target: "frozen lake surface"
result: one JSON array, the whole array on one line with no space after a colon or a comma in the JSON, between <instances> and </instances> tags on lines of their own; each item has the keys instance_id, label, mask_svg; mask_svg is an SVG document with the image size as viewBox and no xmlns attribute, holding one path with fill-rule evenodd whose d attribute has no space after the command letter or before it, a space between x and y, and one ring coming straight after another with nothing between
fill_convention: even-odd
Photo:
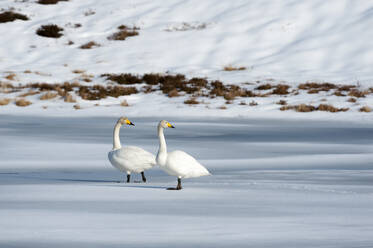
<instances>
[{"instance_id":1,"label":"frozen lake surface","mask_svg":"<svg viewBox=\"0 0 373 248\"><path fill-rule=\"evenodd\" d=\"M107 153L112 147L112 128L117 118L55 118L0 115L0 247L172 247L368 247L373 247L373 129L370 125L345 122L298 121L222 119L166 119L177 127L165 133L169 150L182 149L193 155L210 170L214 176L183 180L183 191L166 191L166 187L176 185L176 179L155 168L145 173L148 179L148 183L117 183L124 180L125 176L112 168L107 158ZM158 146L156 127L159 120L151 118L130 118L137 126L121 128L122 145L138 145L156 154ZM134 175L133 180L140 180L140 175Z\"/></svg>"}]
</instances>

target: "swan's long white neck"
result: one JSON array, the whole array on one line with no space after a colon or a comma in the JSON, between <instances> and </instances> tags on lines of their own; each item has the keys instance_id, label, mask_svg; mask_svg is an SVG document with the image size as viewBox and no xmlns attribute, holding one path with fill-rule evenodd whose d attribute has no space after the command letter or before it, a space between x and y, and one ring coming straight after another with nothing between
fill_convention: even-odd
<instances>
[{"instance_id":1,"label":"swan's long white neck","mask_svg":"<svg viewBox=\"0 0 373 248\"><path fill-rule=\"evenodd\" d=\"M166 161L167 157L167 147L164 135L164 128L160 125L158 125L158 129L159 145L159 150L157 156L157 163L162 166Z\"/></svg>"},{"instance_id":2,"label":"swan's long white neck","mask_svg":"<svg viewBox=\"0 0 373 248\"><path fill-rule=\"evenodd\" d=\"M121 147L120 139L119 135L121 124L119 122L115 125L113 133L113 150L120 149Z\"/></svg>"}]
</instances>

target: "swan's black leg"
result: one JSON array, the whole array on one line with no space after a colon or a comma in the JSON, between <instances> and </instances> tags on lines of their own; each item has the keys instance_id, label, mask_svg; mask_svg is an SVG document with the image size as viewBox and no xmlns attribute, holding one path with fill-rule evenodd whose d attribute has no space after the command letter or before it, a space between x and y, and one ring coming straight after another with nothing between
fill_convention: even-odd
<instances>
[{"instance_id":1,"label":"swan's black leg","mask_svg":"<svg viewBox=\"0 0 373 248\"><path fill-rule=\"evenodd\" d=\"M142 173L141 171L142 181L145 182L146 182L146 178L143 171Z\"/></svg>"},{"instance_id":2,"label":"swan's black leg","mask_svg":"<svg viewBox=\"0 0 373 248\"><path fill-rule=\"evenodd\" d=\"M130 183L130 174L127 174L127 183Z\"/></svg>"},{"instance_id":3,"label":"swan's black leg","mask_svg":"<svg viewBox=\"0 0 373 248\"><path fill-rule=\"evenodd\" d=\"M177 188L174 188L170 187L172 188L167 188L167 190L181 190L182 188L181 184L181 180L182 179L178 178L178 183L176 187Z\"/></svg>"},{"instance_id":4,"label":"swan's black leg","mask_svg":"<svg viewBox=\"0 0 373 248\"><path fill-rule=\"evenodd\" d=\"M176 188L177 190L181 190L182 188L181 184L181 180L182 179L178 178L178 183Z\"/></svg>"}]
</instances>

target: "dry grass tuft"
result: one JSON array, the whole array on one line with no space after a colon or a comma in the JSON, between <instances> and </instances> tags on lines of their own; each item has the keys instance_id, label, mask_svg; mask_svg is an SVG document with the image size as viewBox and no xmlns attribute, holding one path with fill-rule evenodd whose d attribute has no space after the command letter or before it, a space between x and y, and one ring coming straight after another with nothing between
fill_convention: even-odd
<instances>
[{"instance_id":1,"label":"dry grass tuft","mask_svg":"<svg viewBox=\"0 0 373 248\"><path fill-rule=\"evenodd\" d=\"M69 1L67 0L38 0L38 1L37 3L45 5L49 5L56 4L59 2L64 1Z\"/></svg>"},{"instance_id":2,"label":"dry grass tuft","mask_svg":"<svg viewBox=\"0 0 373 248\"><path fill-rule=\"evenodd\" d=\"M238 104L241 105L247 105L245 101L242 101Z\"/></svg>"},{"instance_id":3,"label":"dry grass tuft","mask_svg":"<svg viewBox=\"0 0 373 248\"><path fill-rule=\"evenodd\" d=\"M184 101L185 104L194 105L194 104L198 104L201 103L197 101L195 97L191 97L191 98Z\"/></svg>"},{"instance_id":4,"label":"dry grass tuft","mask_svg":"<svg viewBox=\"0 0 373 248\"><path fill-rule=\"evenodd\" d=\"M270 84L262 84L264 85L260 85L254 89L258 90L267 90L272 89L273 86Z\"/></svg>"},{"instance_id":5,"label":"dry grass tuft","mask_svg":"<svg viewBox=\"0 0 373 248\"><path fill-rule=\"evenodd\" d=\"M0 100L0 106L8 105L10 103L11 99L7 98L3 98L1 99Z\"/></svg>"},{"instance_id":6,"label":"dry grass tuft","mask_svg":"<svg viewBox=\"0 0 373 248\"><path fill-rule=\"evenodd\" d=\"M16 100L15 104L20 107L23 107L28 106L32 104L31 102L23 98Z\"/></svg>"},{"instance_id":7,"label":"dry grass tuft","mask_svg":"<svg viewBox=\"0 0 373 248\"><path fill-rule=\"evenodd\" d=\"M357 99L352 97L350 98L346 101L353 103L357 102Z\"/></svg>"},{"instance_id":8,"label":"dry grass tuft","mask_svg":"<svg viewBox=\"0 0 373 248\"><path fill-rule=\"evenodd\" d=\"M75 104L74 106L73 104L74 109L79 110L77 109L81 109L81 106L79 104Z\"/></svg>"},{"instance_id":9,"label":"dry grass tuft","mask_svg":"<svg viewBox=\"0 0 373 248\"><path fill-rule=\"evenodd\" d=\"M30 19L25 15L11 11L6 11L2 13L0 13L0 23L12 22L16 20L21 20L25 21Z\"/></svg>"},{"instance_id":10,"label":"dry grass tuft","mask_svg":"<svg viewBox=\"0 0 373 248\"><path fill-rule=\"evenodd\" d=\"M139 35L140 34L136 31L140 29L139 28L135 26L131 28L124 25L122 25L118 27L119 30L120 31L116 32L108 37L106 38L109 40L125 40L126 38Z\"/></svg>"},{"instance_id":11,"label":"dry grass tuft","mask_svg":"<svg viewBox=\"0 0 373 248\"><path fill-rule=\"evenodd\" d=\"M9 80L11 81L14 81L16 78L16 74L15 73L11 73L9 74L4 78Z\"/></svg>"},{"instance_id":12,"label":"dry grass tuft","mask_svg":"<svg viewBox=\"0 0 373 248\"><path fill-rule=\"evenodd\" d=\"M277 102L276 103L276 104L283 105L287 105L287 102L285 100L281 100Z\"/></svg>"},{"instance_id":13,"label":"dry grass tuft","mask_svg":"<svg viewBox=\"0 0 373 248\"><path fill-rule=\"evenodd\" d=\"M168 94L168 97L176 97L180 96L180 95L177 89L175 89L171 90Z\"/></svg>"},{"instance_id":14,"label":"dry grass tuft","mask_svg":"<svg viewBox=\"0 0 373 248\"><path fill-rule=\"evenodd\" d=\"M323 104L321 104L317 107L311 105L301 104L299 105L286 105L281 107L280 109L281 111L290 110L294 110L297 112L304 112L321 111L334 112L332 113L339 112L345 112L349 110L349 108L337 108L331 105Z\"/></svg>"},{"instance_id":15,"label":"dry grass tuft","mask_svg":"<svg viewBox=\"0 0 373 248\"><path fill-rule=\"evenodd\" d=\"M282 84L278 84L277 86L276 84L274 91L273 89L272 94L281 95L285 95L289 94L288 88L289 90L290 86L288 85Z\"/></svg>"},{"instance_id":16,"label":"dry grass tuft","mask_svg":"<svg viewBox=\"0 0 373 248\"><path fill-rule=\"evenodd\" d=\"M29 91L18 96L21 97L25 97L38 94L41 92L37 91L29 90Z\"/></svg>"},{"instance_id":17,"label":"dry grass tuft","mask_svg":"<svg viewBox=\"0 0 373 248\"><path fill-rule=\"evenodd\" d=\"M335 94L333 95L338 96L345 96L347 95L343 93L339 90L333 93Z\"/></svg>"},{"instance_id":18,"label":"dry grass tuft","mask_svg":"<svg viewBox=\"0 0 373 248\"><path fill-rule=\"evenodd\" d=\"M54 24L49 24L47 25L43 25L39 28L37 29L36 33L40 36L46 37L49 38L60 38L63 34L61 33L63 30L64 29Z\"/></svg>"},{"instance_id":19,"label":"dry grass tuft","mask_svg":"<svg viewBox=\"0 0 373 248\"><path fill-rule=\"evenodd\" d=\"M322 111L333 112L331 113L340 112L345 112L349 110L349 108L337 108L331 105L325 104L320 104L317 109L317 110Z\"/></svg>"},{"instance_id":20,"label":"dry grass tuft","mask_svg":"<svg viewBox=\"0 0 373 248\"><path fill-rule=\"evenodd\" d=\"M113 97L117 97L125 95L129 95L138 93L137 89L134 87L111 86L105 87L101 85L96 85L92 86L80 86L78 93L81 98L85 100L97 100L108 97L109 96Z\"/></svg>"},{"instance_id":21,"label":"dry grass tuft","mask_svg":"<svg viewBox=\"0 0 373 248\"><path fill-rule=\"evenodd\" d=\"M119 104L124 107L128 107L129 105L127 101L128 100L124 100Z\"/></svg>"},{"instance_id":22,"label":"dry grass tuft","mask_svg":"<svg viewBox=\"0 0 373 248\"><path fill-rule=\"evenodd\" d=\"M348 96L352 96L358 98L363 98L370 93L368 92L370 91L360 91L356 89L353 89L349 91Z\"/></svg>"},{"instance_id":23,"label":"dry grass tuft","mask_svg":"<svg viewBox=\"0 0 373 248\"><path fill-rule=\"evenodd\" d=\"M47 92L39 98L41 99L39 100L47 100L52 99L56 97L57 97L58 94L57 93L48 91L49 92Z\"/></svg>"},{"instance_id":24,"label":"dry grass tuft","mask_svg":"<svg viewBox=\"0 0 373 248\"><path fill-rule=\"evenodd\" d=\"M318 83L310 82L308 83L300 84L298 87L298 89L305 90L314 90L310 92L321 91L329 91L330 89L334 89L338 87L334 84L328 83Z\"/></svg>"},{"instance_id":25,"label":"dry grass tuft","mask_svg":"<svg viewBox=\"0 0 373 248\"><path fill-rule=\"evenodd\" d=\"M231 65L228 65L224 67L223 70L226 71L240 71L245 70L248 68L241 66L243 67L235 67Z\"/></svg>"},{"instance_id":26,"label":"dry grass tuft","mask_svg":"<svg viewBox=\"0 0 373 248\"><path fill-rule=\"evenodd\" d=\"M219 108L219 109L226 110L228 108L224 105L220 107Z\"/></svg>"},{"instance_id":27,"label":"dry grass tuft","mask_svg":"<svg viewBox=\"0 0 373 248\"><path fill-rule=\"evenodd\" d=\"M100 47L101 45L93 41L91 41L89 42L84 44L79 47L82 49L90 49L94 47Z\"/></svg>"},{"instance_id":28,"label":"dry grass tuft","mask_svg":"<svg viewBox=\"0 0 373 248\"><path fill-rule=\"evenodd\" d=\"M67 93L66 93L64 97L64 101L70 103L75 103L76 101L71 94Z\"/></svg>"},{"instance_id":29,"label":"dry grass tuft","mask_svg":"<svg viewBox=\"0 0 373 248\"><path fill-rule=\"evenodd\" d=\"M113 81L119 84L126 84L124 85L133 84L141 84L142 82L141 78L135 75L133 75L129 73L123 73L121 74L103 74L100 76L105 77L106 77L107 80Z\"/></svg>"},{"instance_id":30,"label":"dry grass tuft","mask_svg":"<svg viewBox=\"0 0 373 248\"><path fill-rule=\"evenodd\" d=\"M371 108L367 106L364 106L360 108L359 111L362 112L370 112L373 110Z\"/></svg>"},{"instance_id":31,"label":"dry grass tuft","mask_svg":"<svg viewBox=\"0 0 373 248\"><path fill-rule=\"evenodd\" d=\"M81 74L85 72L85 70L81 70L78 69L71 71L76 74Z\"/></svg>"},{"instance_id":32,"label":"dry grass tuft","mask_svg":"<svg viewBox=\"0 0 373 248\"><path fill-rule=\"evenodd\" d=\"M30 70L26 70L22 73L29 74L33 72Z\"/></svg>"}]
</instances>

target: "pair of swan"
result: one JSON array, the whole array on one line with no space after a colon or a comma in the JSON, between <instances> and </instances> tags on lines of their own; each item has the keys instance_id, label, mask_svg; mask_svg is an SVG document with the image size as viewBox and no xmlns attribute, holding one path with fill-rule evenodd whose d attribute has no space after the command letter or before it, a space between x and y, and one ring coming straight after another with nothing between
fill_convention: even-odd
<instances>
[{"instance_id":1,"label":"pair of swan","mask_svg":"<svg viewBox=\"0 0 373 248\"><path fill-rule=\"evenodd\" d=\"M119 136L120 127L123 125L135 125L125 117L121 117L115 125L113 135L113 148L108 155L110 161L113 166L119 170L127 173L127 182L130 182L130 178L131 172L137 173L141 173L143 182L146 182L144 171L153 167L154 165L158 164L160 168L170 175L177 177L177 186L174 188L167 188L170 190L178 190L182 189L181 182L181 178L189 178L210 175L209 171L190 155L182 151L167 152L167 147L164 135L164 128L175 128L168 121L162 120L158 125L159 149L158 153L156 157L152 154L139 147L131 146L121 147Z\"/></svg>"}]
</instances>

